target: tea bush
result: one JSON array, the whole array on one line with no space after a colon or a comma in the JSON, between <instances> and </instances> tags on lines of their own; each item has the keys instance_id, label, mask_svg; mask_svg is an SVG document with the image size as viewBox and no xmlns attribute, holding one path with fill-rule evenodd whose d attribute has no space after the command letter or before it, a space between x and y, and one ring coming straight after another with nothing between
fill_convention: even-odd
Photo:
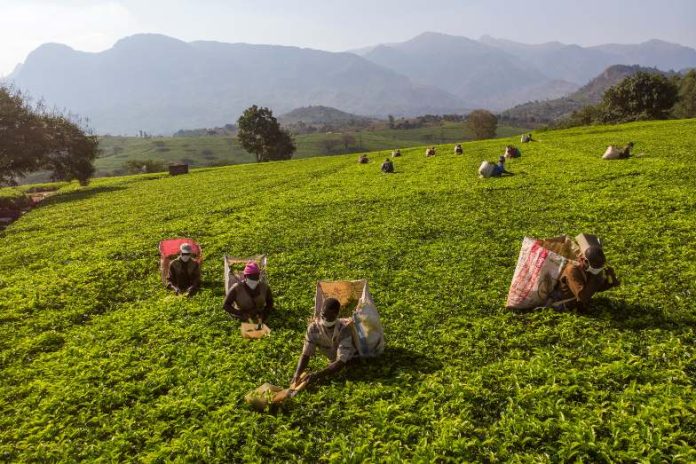
<instances>
[{"instance_id":1,"label":"tea bush","mask_svg":"<svg viewBox=\"0 0 696 464\"><path fill-rule=\"evenodd\" d=\"M637 462L694 462L696 458L696 324L695 169L696 119L550 131L540 135L541 141L522 145L522 157L507 162L515 176L482 180L475 173L482 159L495 160L512 139L466 143L463 156L452 155L453 145L439 146L437 157L425 159L423 146L403 151L392 176L379 173L379 164L389 152L372 152L369 165L358 165L354 155L194 170L188 175L172 177L161 174L95 180L89 187L63 190L0 234L0 462L136 461L165 462L303 461L308 462ZM287 386L301 348L317 279L368 279L385 327L388 347L382 358L359 363L341 375L300 394L281 411L256 413L242 402L245 394L265 382ZM522 238L593 232L604 238L607 257L623 285L597 298L589 315L542 310L516 314L503 308ZM238 326L223 312L223 253L238 255L269 254L268 275L278 303L269 338L253 342L240 338ZM191 300L164 291L157 269L159 240L177 236L192 236L203 246L204 289ZM632 139L642 156L609 162L599 159L608 143L623 144Z\"/></svg>"}]
</instances>

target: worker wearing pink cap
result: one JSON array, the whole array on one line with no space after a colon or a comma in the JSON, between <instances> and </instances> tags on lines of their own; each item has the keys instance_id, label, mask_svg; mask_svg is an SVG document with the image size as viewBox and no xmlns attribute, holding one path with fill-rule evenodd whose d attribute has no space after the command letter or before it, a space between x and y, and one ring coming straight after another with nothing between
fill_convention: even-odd
<instances>
[{"instance_id":1,"label":"worker wearing pink cap","mask_svg":"<svg viewBox=\"0 0 696 464\"><path fill-rule=\"evenodd\" d=\"M254 322L264 323L273 309L273 298L270 288L266 282L261 280L261 272L257 263L253 261L249 261L246 265L243 272L243 280L234 284L225 298L223 307L225 311L233 317L246 321L250 320Z\"/></svg>"}]
</instances>

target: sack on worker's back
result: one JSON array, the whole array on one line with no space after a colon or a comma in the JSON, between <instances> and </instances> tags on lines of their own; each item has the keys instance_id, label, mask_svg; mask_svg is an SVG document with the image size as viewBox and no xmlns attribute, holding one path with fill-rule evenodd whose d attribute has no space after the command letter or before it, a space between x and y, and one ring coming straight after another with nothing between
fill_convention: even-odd
<instances>
[{"instance_id":1,"label":"sack on worker's back","mask_svg":"<svg viewBox=\"0 0 696 464\"><path fill-rule=\"evenodd\" d=\"M366 282L360 300L352 316L353 324L353 333L354 343L359 353L360 357L376 357L383 353L385 346L384 330L377 310Z\"/></svg>"},{"instance_id":2,"label":"sack on worker's back","mask_svg":"<svg viewBox=\"0 0 696 464\"><path fill-rule=\"evenodd\" d=\"M621 150L618 148L612 145L610 145L607 149L602 157L602 159L607 160L619 159L621 156Z\"/></svg>"},{"instance_id":3,"label":"sack on worker's back","mask_svg":"<svg viewBox=\"0 0 696 464\"><path fill-rule=\"evenodd\" d=\"M526 237L523 241L518 260L509 291L506 306L510 309L529 309L544 305L551 293L554 289L563 270L569 259L545 247L544 241ZM556 245L558 250L563 253L572 256L569 246L565 241L558 238L545 241L550 245Z\"/></svg>"},{"instance_id":4,"label":"sack on worker's back","mask_svg":"<svg viewBox=\"0 0 696 464\"><path fill-rule=\"evenodd\" d=\"M478 172L481 177L488 178L492 176L495 169L495 164L492 163L488 161L483 161L479 168Z\"/></svg>"}]
</instances>

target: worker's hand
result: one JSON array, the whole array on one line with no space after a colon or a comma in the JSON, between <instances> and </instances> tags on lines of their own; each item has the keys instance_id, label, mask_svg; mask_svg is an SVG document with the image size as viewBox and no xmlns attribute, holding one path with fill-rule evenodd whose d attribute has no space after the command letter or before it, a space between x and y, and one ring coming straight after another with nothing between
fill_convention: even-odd
<instances>
[{"instance_id":1,"label":"worker's hand","mask_svg":"<svg viewBox=\"0 0 696 464\"><path fill-rule=\"evenodd\" d=\"M181 291L178 287L174 287L174 291L176 295L180 295Z\"/></svg>"},{"instance_id":2,"label":"worker's hand","mask_svg":"<svg viewBox=\"0 0 696 464\"><path fill-rule=\"evenodd\" d=\"M193 286L191 286L187 288L185 292L187 296L190 296L193 289Z\"/></svg>"}]
</instances>

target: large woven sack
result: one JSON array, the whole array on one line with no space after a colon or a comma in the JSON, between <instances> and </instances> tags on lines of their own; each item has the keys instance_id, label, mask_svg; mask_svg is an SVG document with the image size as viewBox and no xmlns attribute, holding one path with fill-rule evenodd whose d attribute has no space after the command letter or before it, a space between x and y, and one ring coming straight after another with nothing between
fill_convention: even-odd
<instances>
[{"instance_id":1,"label":"large woven sack","mask_svg":"<svg viewBox=\"0 0 696 464\"><path fill-rule=\"evenodd\" d=\"M481 177L488 178L492 176L495 169L495 165L492 163L488 161L483 161L479 168L478 172Z\"/></svg>"},{"instance_id":2,"label":"large woven sack","mask_svg":"<svg viewBox=\"0 0 696 464\"><path fill-rule=\"evenodd\" d=\"M353 342L361 357L374 357L383 353L385 346L384 332L380 317L370 293L368 284L366 280L359 280L355 281L318 281L315 297L315 318L320 317L320 311L324 300L330 297L338 299L341 305L341 315L352 318Z\"/></svg>"},{"instance_id":3,"label":"large woven sack","mask_svg":"<svg viewBox=\"0 0 696 464\"><path fill-rule=\"evenodd\" d=\"M523 241L518 260L509 291L506 306L511 309L529 309L544 305L556 285L563 270L569 259L543 246L544 241L526 237ZM562 249L566 246L559 244Z\"/></svg>"},{"instance_id":4,"label":"large woven sack","mask_svg":"<svg viewBox=\"0 0 696 464\"><path fill-rule=\"evenodd\" d=\"M614 146L610 145L607 149L602 157L602 159L608 160L619 159L621 156L621 150L618 148Z\"/></svg>"}]
</instances>

